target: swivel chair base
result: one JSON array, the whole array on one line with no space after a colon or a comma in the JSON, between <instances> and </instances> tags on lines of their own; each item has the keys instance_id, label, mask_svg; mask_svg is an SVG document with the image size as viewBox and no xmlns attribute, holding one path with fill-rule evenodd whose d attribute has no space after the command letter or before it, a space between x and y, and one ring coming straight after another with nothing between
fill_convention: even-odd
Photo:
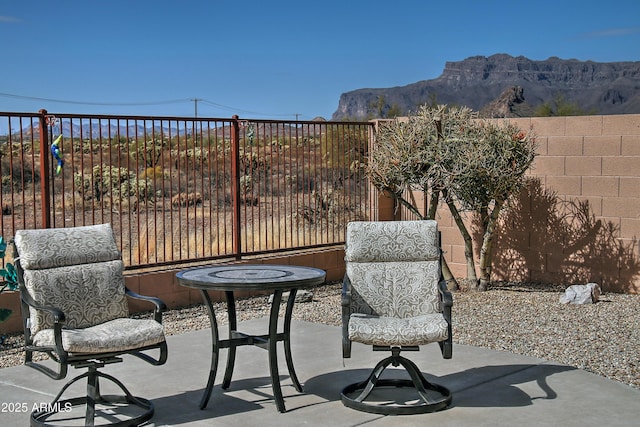
<instances>
[{"instance_id":1,"label":"swivel chair base","mask_svg":"<svg viewBox=\"0 0 640 427\"><path fill-rule=\"evenodd\" d=\"M366 412L387 415L401 415L427 413L444 409L451 403L452 397L448 389L440 385L431 383L427 381L414 363L394 352L394 354L378 363L366 381L348 385L342 390L341 399L344 406ZM381 375L389 364L395 366L402 365L410 375L411 379L380 379ZM417 393L417 398L412 394L411 399L399 399L400 395L406 397L406 393L401 393L400 388L409 388ZM385 397L380 396L375 399L366 400L374 390Z\"/></svg>"},{"instance_id":2,"label":"swivel chair base","mask_svg":"<svg viewBox=\"0 0 640 427\"><path fill-rule=\"evenodd\" d=\"M67 383L52 402L44 408L32 412L30 423L31 427L54 426L75 426L79 425L94 426L96 416L107 419L107 423L99 425L120 426L137 426L151 419L154 413L154 406L152 402L143 398L133 396L120 381L110 375L99 372L94 367L90 367L88 372L77 377ZM60 400L61 396L69 386L84 377L88 378L86 396ZM109 380L121 389L124 395L100 395L98 381L100 377ZM86 407L84 414L77 410L82 407ZM66 422L71 424L60 424Z\"/></svg>"}]
</instances>

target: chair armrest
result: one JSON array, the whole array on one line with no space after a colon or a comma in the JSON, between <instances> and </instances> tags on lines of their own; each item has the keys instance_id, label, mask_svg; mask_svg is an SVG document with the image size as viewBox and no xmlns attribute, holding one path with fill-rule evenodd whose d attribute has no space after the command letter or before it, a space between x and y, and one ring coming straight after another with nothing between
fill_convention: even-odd
<instances>
[{"instance_id":1,"label":"chair armrest","mask_svg":"<svg viewBox=\"0 0 640 427\"><path fill-rule=\"evenodd\" d=\"M452 346L453 342L452 335L453 332L452 327L452 312L453 300L451 292L447 288L447 282L444 280L440 280L438 288L441 298L443 313L442 313L448 325L448 338L444 341L439 342L440 347L442 354L445 359L452 359Z\"/></svg>"},{"instance_id":2,"label":"chair armrest","mask_svg":"<svg viewBox=\"0 0 640 427\"><path fill-rule=\"evenodd\" d=\"M349 307L351 303L351 283L349 277L345 274L343 281L342 292L342 297L341 304L344 311L344 309Z\"/></svg>"},{"instance_id":3,"label":"chair armrest","mask_svg":"<svg viewBox=\"0 0 640 427\"><path fill-rule=\"evenodd\" d=\"M33 309L47 312L51 314L53 318L55 323L64 323L66 319L64 312L56 307L50 306L45 306L41 305L34 300L28 292L24 286L20 286L20 293L21 301Z\"/></svg>"},{"instance_id":4,"label":"chair armrest","mask_svg":"<svg viewBox=\"0 0 640 427\"><path fill-rule=\"evenodd\" d=\"M342 294L342 299L341 303L342 307L342 348L343 358L351 358L351 341L348 335L348 327L351 310L351 283L349 277L345 274L343 281Z\"/></svg>"},{"instance_id":5,"label":"chair armrest","mask_svg":"<svg viewBox=\"0 0 640 427\"><path fill-rule=\"evenodd\" d=\"M166 304L160 299L156 297L141 295L125 287L125 292L127 296L135 299L148 301L153 303L158 311L163 312L167 310Z\"/></svg>"},{"instance_id":6,"label":"chair armrest","mask_svg":"<svg viewBox=\"0 0 640 427\"><path fill-rule=\"evenodd\" d=\"M65 316L61 309L51 306L43 306L36 302L26 288L23 274L23 270L21 266L20 258L16 257L14 260L14 264L16 269L21 302L31 308L48 312L52 315L55 323L65 323Z\"/></svg>"},{"instance_id":7,"label":"chair armrest","mask_svg":"<svg viewBox=\"0 0 640 427\"><path fill-rule=\"evenodd\" d=\"M443 314L449 325L451 325L452 313L453 300L452 295L450 291L448 291L446 281L441 280L438 285L438 290L440 295L443 313Z\"/></svg>"},{"instance_id":8,"label":"chair armrest","mask_svg":"<svg viewBox=\"0 0 640 427\"><path fill-rule=\"evenodd\" d=\"M66 320L64 312L56 307L42 305L36 302L25 287L21 268L19 268L18 278L23 322L25 345L25 365L33 367L53 379L59 380L65 377L67 372L67 363L68 353L63 349L62 338L62 330ZM28 312L32 309L44 311L50 314L53 317L54 347L37 347L33 346L30 321ZM58 369L54 370L47 366L34 362L32 358L34 350L47 353L58 365ZM15 263L19 265L19 260Z\"/></svg>"},{"instance_id":9,"label":"chair armrest","mask_svg":"<svg viewBox=\"0 0 640 427\"><path fill-rule=\"evenodd\" d=\"M125 287L125 294L129 297L139 300L147 301L152 303L155 305L154 312L154 317L157 322L162 323L162 313L167 311L167 307L165 303L160 299L156 297L141 295Z\"/></svg>"},{"instance_id":10,"label":"chair armrest","mask_svg":"<svg viewBox=\"0 0 640 427\"><path fill-rule=\"evenodd\" d=\"M441 296L442 303L444 307L452 307L453 304L453 300L451 292L449 291L447 287L447 282L444 280L440 280L438 286L438 290Z\"/></svg>"}]
</instances>

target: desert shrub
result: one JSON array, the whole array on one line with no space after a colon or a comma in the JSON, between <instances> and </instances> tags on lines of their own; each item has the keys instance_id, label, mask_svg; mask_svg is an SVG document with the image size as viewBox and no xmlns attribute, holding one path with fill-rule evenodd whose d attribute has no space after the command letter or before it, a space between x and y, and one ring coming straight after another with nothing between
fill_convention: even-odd
<instances>
[{"instance_id":1,"label":"desert shrub","mask_svg":"<svg viewBox=\"0 0 640 427\"><path fill-rule=\"evenodd\" d=\"M83 140L78 138L72 138L72 149L74 153L91 154L96 154L103 150L107 150L111 148L111 142L107 139L102 140L100 139L87 139Z\"/></svg>"},{"instance_id":2,"label":"desert shrub","mask_svg":"<svg viewBox=\"0 0 640 427\"><path fill-rule=\"evenodd\" d=\"M209 150L199 147L195 147L184 150L172 150L172 156L175 160L173 165L177 170L180 166L185 167L193 168L196 170L200 170L202 164L206 164L209 160Z\"/></svg>"},{"instance_id":3,"label":"desert shrub","mask_svg":"<svg viewBox=\"0 0 640 427\"><path fill-rule=\"evenodd\" d=\"M242 202L246 204L252 205L256 205L258 202L258 198L254 194L254 182L251 175L242 175L239 180L240 190L240 197Z\"/></svg>"},{"instance_id":4,"label":"desert shrub","mask_svg":"<svg viewBox=\"0 0 640 427\"><path fill-rule=\"evenodd\" d=\"M242 152L240 155L240 169L244 175L252 175L256 176L265 174L270 170L270 166L265 158L260 156L256 153L252 152Z\"/></svg>"},{"instance_id":5,"label":"desert shrub","mask_svg":"<svg viewBox=\"0 0 640 427\"><path fill-rule=\"evenodd\" d=\"M153 183L153 179L147 177L144 172L139 178L134 172L122 167L103 165L93 166L92 172L89 176L78 173L74 173L74 183L77 189L78 193L82 194L86 200L94 199L99 200L109 197L116 201L121 201L134 196L138 201L150 201L155 199L156 195L155 187ZM152 168L154 172L156 168Z\"/></svg>"},{"instance_id":6,"label":"desert shrub","mask_svg":"<svg viewBox=\"0 0 640 427\"><path fill-rule=\"evenodd\" d=\"M11 165L7 159L2 158L2 191L7 192L15 191L18 192L23 191L25 184L37 184L40 180L40 175L38 171L34 171L31 165L15 161Z\"/></svg>"},{"instance_id":7,"label":"desert shrub","mask_svg":"<svg viewBox=\"0 0 640 427\"><path fill-rule=\"evenodd\" d=\"M164 149L168 146L168 142L164 140L154 139L155 140L143 141L134 141L129 144L129 152L131 157L138 162L146 167L155 167L159 160Z\"/></svg>"},{"instance_id":8,"label":"desert shrub","mask_svg":"<svg viewBox=\"0 0 640 427\"><path fill-rule=\"evenodd\" d=\"M300 208L293 214L298 224L320 226L320 228L342 226L346 226L347 222L357 220L365 220L364 215L361 214L356 202L346 193L340 189L329 189L323 192L313 191L311 203Z\"/></svg>"},{"instance_id":9,"label":"desert shrub","mask_svg":"<svg viewBox=\"0 0 640 427\"><path fill-rule=\"evenodd\" d=\"M19 154L24 154L31 153L32 149L31 144L22 144L18 142L14 142L10 143L8 142L0 145L0 158L4 159L10 156L15 158L21 155Z\"/></svg>"},{"instance_id":10,"label":"desert shrub","mask_svg":"<svg viewBox=\"0 0 640 427\"><path fill-rule=\"evenodd\" d=\"M145 178L153 180L159 179L170 178L169 174L163 169L161 165L157 165L154 167L148 167L140 174L140 178Z\"/></svg>"},{"instance_id":11,"label":"desert shrub","mask_svg":"<svg viewBox=\"0 0 640 427\"><path fill-rule=\"evenodd\" d=\"M311 172L308 168L304 168L298 175L287 175L285 179L293 188L297 192L303 192L308 193L314 191L317 187L316 178Z\"/></svg>"},{"instance_id":12,"label":"desert shrub","mask_svg":"<svg viewBox=\"0 0 640 427\"><path fill-rule=\"evenodd\" d=\"M119 194L120 198L131 197L135 197L139 202L155 200L156 190L152 180L145 178L134 178L121 184Z\"/></svg>"}]
</instances>

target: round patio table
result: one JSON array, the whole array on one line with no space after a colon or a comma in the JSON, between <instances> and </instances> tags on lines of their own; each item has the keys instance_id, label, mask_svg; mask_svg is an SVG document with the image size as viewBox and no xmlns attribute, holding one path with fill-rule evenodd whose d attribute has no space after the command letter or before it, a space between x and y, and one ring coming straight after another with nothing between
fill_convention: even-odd
<instances>
[{"instance_id":1,"label":"round patio table","mask_svg":"<svg viewBox=\"0 0 640 427\"><path fill-rule=\"evenodd\" d=\"M286 265L239 264L235 265L221 265L193 268L176 273L177 280L180 285L199 290L207 307L211 324L212 346L211 366L206 388L200 404L201 410L206 407L210 398L216 375L220 348L228 348L227 363L222 386L226 390L230 386L235 360L237 346L252 345L268 349L272 388L277 408L281 413L286 411L279 378L277 359L277 341L283 341L286 361L290 377L297 391L302 393L302 387L299 382L292 362L290 339L291 320L297 289L319 285L325 282L326 275L325 271L309 267ZM268 333L263 335L249 335L238 331L234 293L248 291L272 291ZM220 340L217 322L211 299L208 293L209 290L224 291L227 303L229 338ZM289 291L282 332L278 332L279 309L284 291Z\"/></svg>"}]
</instances>

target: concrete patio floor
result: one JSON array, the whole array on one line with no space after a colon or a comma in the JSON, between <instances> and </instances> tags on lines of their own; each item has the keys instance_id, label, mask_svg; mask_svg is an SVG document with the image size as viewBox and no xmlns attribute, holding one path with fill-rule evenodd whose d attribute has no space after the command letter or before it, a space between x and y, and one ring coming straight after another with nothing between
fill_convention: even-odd
<instances>
[{"instance_id":1,"label":"concrete patio floor","mask_svg":"<svg viewBox=\"0 0 640 427\"><path fill-rule=\"evenodd\" d=\"M443 426L486 426L507 425L530 426L638 426L640 418L640 390L575 368L538 359L463 345L454 345L453 360L442 360L437 344L424 346L420 352L405 353L426 373L427 378L452 390L453 401L450 407L440 412L419 415L385 416L360 412L344 407L340 400L340 391L345 385L364 379L375 364L388 354L373 351L368 346L354 344L352 359L342 360L340 328L321 324L292 321L292 351L297 374L304 388L304 393L298 393L288 377L281 343L279 347L280 374L287 412L279 413L272 398L266 351L256 347L239 347L231 387L224 392L220 386L226 350L223 350L213 393L207 408L201 411L198 406L206 383L210 360L210 332L205 330L168 337L169 359L165 365L156 368L132 357L126 357L124 362L107 366L103 370L121 380L133 394L153 400L156 410L148 426L333 426L423 426L429 424ZM34 404L49 403L66 381L54 381L28 367L18 366L0 370L0 426L28 426L30 411ZM241 323L241 331L251 333L265 333L266 318ZM84 394L84 384L72 386L65 396ZM9 402L17 403L28 412L9 406ZM108 393L108 386L102 382L104 392Z\"/></svg>"}]
</instances>

